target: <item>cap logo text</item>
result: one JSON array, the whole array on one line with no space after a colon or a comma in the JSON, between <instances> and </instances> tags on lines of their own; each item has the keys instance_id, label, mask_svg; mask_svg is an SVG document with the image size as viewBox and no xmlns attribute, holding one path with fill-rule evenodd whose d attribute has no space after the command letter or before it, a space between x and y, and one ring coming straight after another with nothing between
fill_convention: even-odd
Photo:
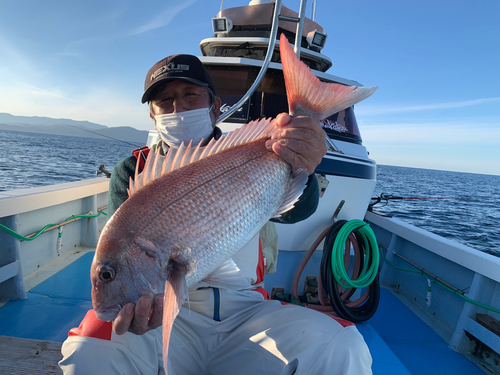
<instances>
[{"instance_id":1,"label":"cap logo text","mask_svg":"<svg viewBox=\"0 0 500 375\"><path fill-rule=\"evenodd\" d=\"M178 72L188 71L190 68L190 66L186 64L176 64L172 62L162 67L161 67L151 74L150 81L154 80L159 76L165 73L169 73Z\"/></svg>"}]
</instances>

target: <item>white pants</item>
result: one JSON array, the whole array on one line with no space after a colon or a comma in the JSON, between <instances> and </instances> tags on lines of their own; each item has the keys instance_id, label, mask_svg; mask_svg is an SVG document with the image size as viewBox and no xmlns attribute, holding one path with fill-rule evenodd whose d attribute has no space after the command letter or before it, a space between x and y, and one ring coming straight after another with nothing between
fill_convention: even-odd
<instances>
[{"instance_id":1,"label":"white pants","mask_svg":"<svg viewBox=\"0 0 500 375\"><path fill-rule=\"evenodd\" d=\"M344 327L327 315L295 305L283 305L277 301L265 301L260 293L249 291L234 291L219 289L220 296L219 321L214 320L214 289L208 288L190 293L190 310L183 307L175 321L170 340L168 364L168 375L232 374L341 374L358 375L371 374L372 359L363 338L354 326ZM63 359L60 364L64 374L152 374L163 374L161 327L140 336L128 332L120 336L112 333L110 340L81 336L71 336L64 342L62 349Z\"/></svg>"}]
</instances>

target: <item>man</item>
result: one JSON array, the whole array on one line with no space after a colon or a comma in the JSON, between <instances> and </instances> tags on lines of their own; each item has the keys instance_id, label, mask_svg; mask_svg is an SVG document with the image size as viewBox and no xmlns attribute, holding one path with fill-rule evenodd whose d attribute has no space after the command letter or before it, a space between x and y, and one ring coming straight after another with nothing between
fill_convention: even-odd
<instances>
[{"instance_id":1,"label":"man","mask_svg":"<svg viewBox=\"0 0 500 375\"><path fill-rule=\"evenodd\" d=\"M277 301L269 301L257 290L262 279L256 271L262 264L263 259L259 250L259 238L255 238L233 258L241 270L241 280L235 285L201 282L189 289L189 302L185 303L175 321L170 338L168 374L286 374L300 373L370 374L371 358L363 339L354 326L344 327L328 316L297 306L283 306ZM148 296L142 296L135 305L131 303L124 306L113 323L98 321L91 309L78 328L72 330L62 348L63 358L60 365L65 374L105 373L110 374L156 374L164 372L161 353L162 295L157 295L153 300ZM208 143L209 139L221 137L221 130L214 126L220 112L221 101L215 94L215 89L208 73L196 57L188 55L172 55L155 64L147 73L142 103L149 102L150 114L161 139L150 151L163 153L187 141ZM316 120L306 117L291 118L288 114L277 118L278 128L267 142L266 147L287 161L294 171L304 167L310 174L307 186L294 208L278 220L284 223L291 223L303 220L314 212L318 203L318 185L313 173L326 151L324 131ZM111 179L108 210L111 215L127 198L128 179L135 174L136 158L132 156L115 165ZM262 230L260 240L261 246L276 240L264 237L273 231Z\"/></svg>"}]
</instances>

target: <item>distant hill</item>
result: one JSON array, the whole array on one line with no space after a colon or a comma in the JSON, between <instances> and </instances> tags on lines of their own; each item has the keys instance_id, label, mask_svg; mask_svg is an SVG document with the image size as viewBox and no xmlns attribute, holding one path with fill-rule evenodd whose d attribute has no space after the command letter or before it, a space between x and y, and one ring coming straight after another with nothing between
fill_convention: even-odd
<instances>
[{"instance_id":1,"label":"distant hill","mask_svg":"<svg viewBox=\"0 0 500 375\"><path fill-rule=\"evenodd\" d=\"M8 113L0 113L0 124L11 125L30 125L43 126L60 125L67 124L75 126L84 127L90 129L102 129L107 128L107 126L101 125L86 121L77 121L69 119L57 119L46 117L41 117L35 116L31 117L27 116L15 116Z\"/></svg>"},{"instance_id":2,"label":"distant hill","mask_svg":"<svg viewBox=\"0 0 500 375\"><path fill-rule=\"evenodd\" d=\"M16 116L6 113L0 113L0 129L4 130L28 132L34 133L51 134L101 139L110 138L128 142L146 144L148 132L129 127L109 127L85 121L78 121L67 119L55 119L47 117L38 117Z\"/></svg>"}]
</instances>

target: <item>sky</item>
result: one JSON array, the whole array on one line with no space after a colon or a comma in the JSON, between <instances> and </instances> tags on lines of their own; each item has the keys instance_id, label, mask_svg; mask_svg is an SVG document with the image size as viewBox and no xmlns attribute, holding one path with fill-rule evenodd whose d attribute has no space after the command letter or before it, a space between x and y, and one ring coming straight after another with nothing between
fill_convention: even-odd
<instances>
[{"instance_id":1,"label":"sky","mask_svg":"<svg viewBox=\"0 0 500 375\"><path fill-rule=\"evenodd\" d=\"M380 164L500 175L500 0L424 0L411 2L390 0L355 0L347 1L317 0L316 20L329 35L323 52L334 62L330 74L357 81L366 86L378 86L377 93L355 106L355 110L363 141L372 158ZM211 21L221 7L220 0L106 1L24 0L14 1L0 0L0 111L20 116L42 116L89 121L108 126L131 126L145 131L154 128L146 106L140 103L146 73L154 63L171 54L182 53L201 55L199 41L212 36ZM225 0L223 8L247 5L249 0ZM283 4L294 11L299 8L300 0L288 0ZM311 17L311 0L305 14Z\"/></svg>"}]
</instances>

